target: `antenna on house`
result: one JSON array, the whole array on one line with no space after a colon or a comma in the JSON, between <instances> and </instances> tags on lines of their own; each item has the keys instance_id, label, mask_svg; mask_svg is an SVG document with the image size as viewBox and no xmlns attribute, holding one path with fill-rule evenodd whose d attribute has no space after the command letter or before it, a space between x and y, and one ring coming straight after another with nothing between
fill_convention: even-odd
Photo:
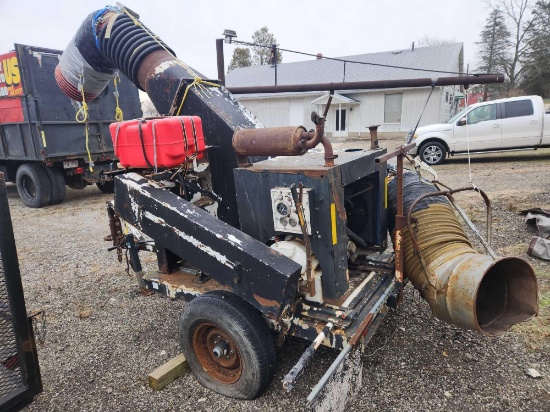
<instances>
[{"instance_id":1,"label":"antenna on house","mask_svg":"<svg viewBox=\"0 0 550 412\"><path fill-rule=\"evenodd\" d=\"M415 43L413 40L412 45L412 50L410 50L414 52L415 47Z\"/></svg>"}]
</instances>

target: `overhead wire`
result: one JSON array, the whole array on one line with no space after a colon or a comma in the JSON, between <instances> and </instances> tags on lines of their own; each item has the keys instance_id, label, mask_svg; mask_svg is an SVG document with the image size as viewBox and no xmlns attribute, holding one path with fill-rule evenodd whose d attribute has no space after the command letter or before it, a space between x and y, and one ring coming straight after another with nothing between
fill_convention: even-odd
<instances>
[{"instance_id":1,"label":"overhead wire","mask_svg":"<svg viewBox=\"0 0 550 412\"><path fill-rule=\"evenodd\" d=\"M463 75L471 76L475 77L489 74L487 73L468 73L457 71L448 71L433 69L409 67L379 63L359 61L332 57L322 56L321 59L338 61L340 62L358 64L381 67L400 69L446 74ZM271 48L271 46L236 40L231 40L230 43L254 47ZM281 51L314 57L318 57L318 54L310 53L287 49L277 47L277 51Z\"/></svg>"}]
</instances>

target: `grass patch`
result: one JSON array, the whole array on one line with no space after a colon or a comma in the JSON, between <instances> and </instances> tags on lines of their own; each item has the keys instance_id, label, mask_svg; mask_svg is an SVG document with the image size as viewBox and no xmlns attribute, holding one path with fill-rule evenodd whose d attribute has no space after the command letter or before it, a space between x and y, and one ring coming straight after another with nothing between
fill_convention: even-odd
<instances>
[{"instance_id":1,"label":"grass patch","mask_svg":"<svg viewBox=\"0 0 550 412\"><path fill-rule=\"evenodd\" d=\"M538 316L524 323L515 326L513 330L521 335L526 347L532 350L539 350L550 345L550 282L550 269L544 268L545 269L538 268L535 270L537 278L539 281L539 312Z\"/></svg>"},{"instance_id":2,"label":"grass patch","mask_svg":"<svg viewBox=\"0 0 550 412\"><path fill-rule=\"evenodd\" d=\"M503 247L498 249L498 254L502 256L517 256L521 257L526 254L528 247L529 246L525 243L520 243L516 244Z\"/></svg>"}]
</instances>

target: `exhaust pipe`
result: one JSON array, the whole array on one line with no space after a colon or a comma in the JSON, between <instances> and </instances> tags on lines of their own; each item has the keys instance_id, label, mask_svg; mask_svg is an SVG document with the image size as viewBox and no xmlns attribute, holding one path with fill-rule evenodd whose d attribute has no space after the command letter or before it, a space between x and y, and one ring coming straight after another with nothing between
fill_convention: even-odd
<instances>
[{"instance_id":1,"label":"exhaust pipe","mask_svg":"<svg viewBox=\"0 0 550 412\"><path fill-rule=\"evenodd\" d=\"M412 235L406 226L402 231L402 245L404 252L404 272L414 286L428 302L434 315L439 319L465 329L472 330L491 336L501 334L515 324L528 320L538 313L538 287L534 271L526 261L515 257L506 258L494 257L479 253L474 250L457 217L454 208L445 196L425 197L416 201L421 196L439 191L435 186L419 179L415 173L404 173L403 180L404 211L409 211L412 223ZM388 184L389 212L389 228L394 229L397 199L396 178Z\"/></svg>"}]
</instances>

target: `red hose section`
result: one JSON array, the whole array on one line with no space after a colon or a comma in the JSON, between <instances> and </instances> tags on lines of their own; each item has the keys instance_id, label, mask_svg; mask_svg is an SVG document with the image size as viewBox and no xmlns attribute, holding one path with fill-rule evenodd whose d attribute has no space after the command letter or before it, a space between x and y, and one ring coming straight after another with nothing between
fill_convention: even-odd
<instances>
[{"instance_id":1,"label":"red hose section","mask_svg":"<svg viewBox=\"0 0 550 412\"><path fill-rule=\"evenodd\" d=\"M74 100L81 102L82 101L82 97L81 93L78 89L78 85L74 85L67 80L65 78L61 72L58 65L55 70L55 78L60 88L66 95ZM88 93L84 93L85 101L88 102L96 98L98 96Z\"/></svg>"}]
</instances>

